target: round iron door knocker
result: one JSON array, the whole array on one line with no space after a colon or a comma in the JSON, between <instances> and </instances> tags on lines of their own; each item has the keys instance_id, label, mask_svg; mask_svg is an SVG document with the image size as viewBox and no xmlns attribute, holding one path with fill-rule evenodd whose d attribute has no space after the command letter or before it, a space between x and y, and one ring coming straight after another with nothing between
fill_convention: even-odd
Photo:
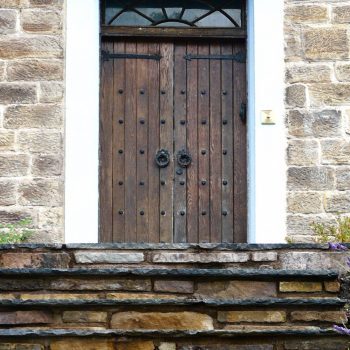
<instances>
[{"instance_id":1,"label":"round iron door knocker","mask_svg":"<svg viewBox=\"0 0 350 350\"><path fill-rule=\"evenodd\" d=\"M178 152L177 157L177 161L180 167L185 168L187 168L191 163L192 162L192 158L190 154L185 150L182 150Z\"/></svg>"},{"instance_id":2,"label":"round iron door knocker","mask_svg":"<svg viewBox=\"0 0 350 350\"><path fill-rule=\"evenodd\" d=\"M158 151L155 158L156 163L160 168L164 168L168 166L170 162L170 155L168 151L164 149L162 149Z\"/></svg>"}]
</instances>

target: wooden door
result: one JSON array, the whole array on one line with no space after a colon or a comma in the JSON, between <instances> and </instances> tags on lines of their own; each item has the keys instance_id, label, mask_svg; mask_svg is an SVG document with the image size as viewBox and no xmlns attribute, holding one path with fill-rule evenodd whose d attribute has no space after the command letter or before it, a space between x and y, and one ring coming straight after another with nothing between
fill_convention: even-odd
<instances>
[{"instance_id":1,"label":"wooden door","mask_svg":"<svg viewBox=\"0 0 350 350\"><path fill-rule=\"evenodd\" d=\"M100 241L107 242L246 242L247 208L246 124L245 119L246 89L245 42L223 40L201 41L187 40L147 41L140 39L103 41L101 89L100 168Z\"/></svg>"}]
</instances>

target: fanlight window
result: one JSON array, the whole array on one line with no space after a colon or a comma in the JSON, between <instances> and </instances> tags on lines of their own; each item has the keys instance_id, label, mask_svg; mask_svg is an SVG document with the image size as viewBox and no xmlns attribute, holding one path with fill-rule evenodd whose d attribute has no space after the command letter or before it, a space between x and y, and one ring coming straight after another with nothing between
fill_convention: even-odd
<instances>
[{"instance_id":1,"label":"fanlight window","mask_svg":"<svg viewBox=\"0 0 350 350\"><path fill-rule=\"evenodd\" d=\"M129 26L152 27L188 27L217 28L242 28L243 19L242 21L243 11L242 0L164 0L138 0L134 1L130 0L105 0L103 24L109 26Z\"/></svg>"}]
</instances>

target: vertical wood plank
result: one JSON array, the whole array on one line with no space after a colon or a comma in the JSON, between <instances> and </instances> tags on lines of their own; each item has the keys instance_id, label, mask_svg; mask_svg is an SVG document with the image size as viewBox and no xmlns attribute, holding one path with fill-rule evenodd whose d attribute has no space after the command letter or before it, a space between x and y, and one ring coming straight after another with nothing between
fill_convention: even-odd
<instances>
[{"instance_id":1,"label":"vertical wood plank","mask_svg":"<svg viewBox=\"0 0 350 350\"><path fill-rule=\"evenodd\" d=\"M233 74L233 61L223 61L222 64L222 121L226 120L230 121L229 126L225 125L222 126L222 177L228 181L228 185L222 187L222 242L233 242L233 218L234 214L233 209L233 190L234 186L233 179L233 156L234 154L233 139L233 83L234 79ZM222 49L221 51L223 55L232 55L232 43L222 43Z\"/></svg>"},{"instance_id":2,"label":"vertical wood plank","mask_svg":"<svg viewBox=\"0 0 350 350\"><path fill-rule=\"evenodd\" d=\"M198 93L198 60L187 61L187 91L188 95L187 102L187 147L192 157L192 163L187 172L187 241L193 243L198 242L199 239L198 234L198 157L209 157L208 153L204 155L198 153L198 115L197 111ZM198 55L198 48L197 43L191 42L187 47L187 54Z\"/></svg>"},{"instance_id":3,"label":"vertical wood plank","mask_svg":"<svg viewBox=\"0 0 350 350\"><path fill-rule=\"evenodd\" d=\"M174 215L173 208L173 203L174 195L173 191L174 161L173 162L174 155L174 131L173 133L174 125L173 113L174 99L174 44L171 42L166 42L160 44L160 53L163 58L160 61L160 117L161 121L160 128L160 149L164 149L169 151L171 160L168 167L160 169L160 211L165 213L160 216L160 242L173 242L173 219Z\"/></svg>"},{"instance_id":4,"label":"vertical wood plank","mask_svg":"<svg viewBox=\"0 0 350 350\"><path fill-rule=\"evenodd\" d=\"M125 150L125 136L124 132L125 118L125 102L124 104L125 95L120 92L125 90L125 62L124 58L119 60L113 60L114 70L113 78L114 82L113 121L113 152L112 150L113 158L113 229L113 242L125 242L125 216L119 214L119 210L124 210L125 206L125 153L119 155L118 150L120 149ZM122 53L125 52L125 45L124 41L116 41L114 44L114 52Z\"/></svg>"},{"instance_id":5,"label":"vertical wood plank","mask_svg":"<svg viewBox=\"0 0 350 350\"><path fill-rule=\"evenodd\" d=\"M113 61L102 61L101 78L102 83L101 96L101 106L100 129L100 201L99 205L100 213L100 231L99 233L100 241L105 242L112 242L113 237L112 236L113 225L112 216L112 171L112 131L113 109ZM111 52L113 51L113 43L109 42L102 42L102 49Z\"/></svg>"},{"instance_id":6,"label":"vertical wood plank","mask_svg":"<svg viewBox=\"0 0 350 350\"><path fill-rule=\"evenodd\" d=\"M241 102L246 103L246 64L242 63L234 62L234 70L233 74L234 78L234 108L233 112L234 118L234 161L234 241L240 243L246 242L247 236L247 147L246 132L247 134L246 124L242 122L239 115L240 113ZM245 51L245 43L238 41L236 41L233 46L233 54L238 52Z\"/></svg>"},{"instance_id":7,"label":"vertical wood plank","mask_svg":"<svg viewBox=\"0 0 350 350\"><path fill-rule=\"evenodd\" d=\"M137 169L136 155L137 149L137 131L137 96L136 83L137 73L136 60L132 59L127 59L125 64L126 68L125 72L126 76L125 85L125 132L126 136L125 145L125 224L125 242L137 242L136 225L137 219L137 205L136 201L137 185L136 169ZM125 49L127 53L136 53L136 42L126 42L126 46Z\"/></svg>"},{"instance_id":8,"label":"vertical wood plank","mask_svg":"<svg viewBox=\"0 0 350 350\"><path fill-rule=\"evenodd\" d=\"M209 112L209 60L199 60L198 63L198 138L198 151L200 154L203 149L209 154L210 123ZM199 189L199 242L210 242L210 191L209 193L210 184L209 156L199 158L198 167L199 179L198 183ZM201 43L198 48L198 55L209 55L209 45L205 43Z\"/></svg>"},{"instance_id":9,"label":"vertical wood plank","mask_svg":"<svg viewBox=\"0 0 350 350\"><path fill-rule=\"evenodd\" d=\"M175 43L175 47L174 90L174 135L175 151L176 153L183 149L186 149L186 131L187 127L186 104L186 63L184 56L186 53L186 43ZM186 242L186 191L186 186L179 184L183 181L186 182L186 169L180 168L176 163L174 178L175 178L174 189L174 241L177 243Z\"/></svg>"},{"instance_id":10,"label":"vertical wood plank","mask_svg":"<svg viewBox=\"0 0 350 350\"><path fill-rule=\"evenodd\" d=\"M149 226L148 195L149 182L148 165L148 112L148 108L149 88L148 84L149 60L141 59L136 59L137 69L137 74L136 78L137 82L136 94L137 98L137 121L136 125L137 151L137 168L136 170L137 176L137 242L148 242ZM137 42L137 54L148 54L148 44L144 42Z\"/></svg>"},{"instance_id":11,"label":"vertical wood plank","mask_svg":"<svg viewBox=\"0 0 350 350\"><path fill-rule=\"evenodd\" d=\"M155 60L149 60L148 85L148 104L149 108L148 123L148 164L149 182L148 201L149 223L149 242L158 243L160 238L159 235L160 230L159 226L160 222L160 211L159 206L160 194L159 169L155 163L155 156L159 148L159 143L160 139L159 134L160 129L159 110L159 62ZM149 43L149 53L154 54L159 54L159 43Z\"/></svg>"},{"instance_id":12,"label":"vertical wood plank","mask_svg":"<svg viewBox=\"0 0 350 350\"><path fill-rule=\"evenodd\" d=\"M222 216L221 212L222 198L221 199L222 182L221 159L222 161L221 138L221 61L217 60L211 60L210 63L210 234L211 232L210 241L213 242L221 242ZM210 48L210 55L220 55L221 51L220 44L215 43L211 43Z\"/></svg>"}]
</instances>

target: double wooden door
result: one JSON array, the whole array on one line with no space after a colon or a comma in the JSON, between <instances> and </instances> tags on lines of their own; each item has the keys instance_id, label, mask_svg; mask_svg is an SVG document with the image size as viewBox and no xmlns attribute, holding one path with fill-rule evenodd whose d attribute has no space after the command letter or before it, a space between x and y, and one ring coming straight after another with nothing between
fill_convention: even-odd
<instances>
[{"instance_id":1,"label":"double wooden door","mask_svg":"<svg viewBox=\"0 0 350 350\"><path fill-rule=\"evenodd\" d=\"M247 190L246 137L245 111L246 92L245 41L196 40L181 40L147 41L140 39L119 39L102 43L100 150L100 242L246 242Z\"/></svg>"}]
</instances>

